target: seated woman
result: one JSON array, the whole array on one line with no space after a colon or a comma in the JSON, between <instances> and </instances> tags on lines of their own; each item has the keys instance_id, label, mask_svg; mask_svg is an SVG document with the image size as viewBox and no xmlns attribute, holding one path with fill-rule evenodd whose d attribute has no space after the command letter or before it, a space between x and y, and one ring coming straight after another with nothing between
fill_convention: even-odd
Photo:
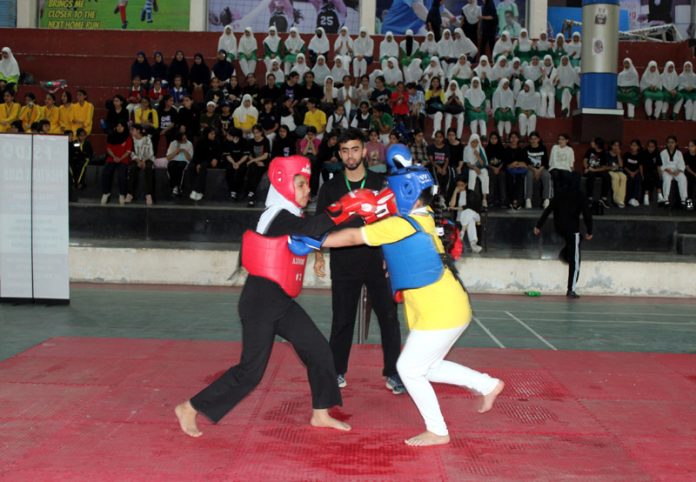
<instances>
[{"instance_id":1,"label":"seated woman","mask_svg":"<svg viewBox=\"0 0 696 482\"><path fill-rule=\"evenodd\" d=\"M9 47L4 47L1 52L0 69L0 91L3 91L8 88L15 90L15 89L19 82L20 74L18 63L14 57L12 51Z\"/></svg>"},{"instance_id":2,"label":"seated woman","mask_svg":"<svg viewBox=\"0 0 696 482\"><path fill-rule=\"evenodd\" d=\"M401 41L400 46L401 57L400 64L403 68L405 68L410 65L413 59L420 57L421 53L419 50L420 45L418 41L415 40L413 30L407 29L405 33L405 38Z\"/></svg>"},{"instance_id":3,"label":"seated woman","mask_svg":"<svg viewBox=\"0 0 696 482\"><path fill-rule=\"evenodd\" d=\"M622 109L626 103L625 111L629 119L635 118L635 107L639 104L640 96L639 79L638 74L630 58L623 59L623 70L617 75L617 108Z\"/></svg>"},{"instance_id":4,"label":"seated woman","mask_svg":"<svg viewBox=\"0 0 696 482\"><path fill-rule=\"evenodd\" d=\"M45 97L43 109L44 119L49 122L49 134L61 134L62 132L60 125L60 110L56 103L55 95L51 93L47 93ZM125 111L125 107L121 110Z\"/></svg>"},{"instance_id":5,"label":"seated woman","mask_svg":"<svg viewBox=\"0 0 696 482\"><path fill-rule=\"evenodd\" d=\"M355 40L353 44L353 55L354 57L352 65L353 70L353 74L356 79L361 77L367 73L368 66L372 63L374 54L374 42L370 36L369 36L365 27L361 27L359 35Z\"/></svg>"},{"instance_id":6,"label":"seated woman","mask_svg":"<svg viewBox=\"0 0 696 482\"><path fill-rule=\"evenodd\" d=\"M258 45L252 29L251 27L246 27L242 36L239 42L238 52L240 68L245 77L251 74L255 75L256 71Z\"/></svg>"},{"instance_id":7,"label":"seated woman","mask_svg":"<svg viewBox=\"0 0 696 482\"><path fill-rule=\"evenodd\" d=\"M304 53L305 49L305 45L304 41L299 34L297 27L292 27L289 32L289 36L284 43L284 56L282 57L284 62L284 70L286 75L289 74L295 64L296 64L298 55ZM299 72L301 78L304 74ZM303 56L303 62L304 60L304 54Z\"/></svg>"},{"instance_id":8,"label":"seated woman","mask_svg":"<svg viewBox=\"0 0 696 482\"><path fill-rule=\"evenodd\" d=\"M299 75L300 79L304 78L305 73L311 71L309 67L306 62L305 55L302 53L295 55L296 59L295 63L290 70L291 72L295 72ZM286 75L289 73L287 71Z\"/></svg>"},{"instance_id":9,"label":"seated woman","mask_svg":"<svg viewBox=\"0 0 696 482\"><path fill-rule=\"evenodd\" d=\"M502 32L499 39L495 43L492 53L492 59L496 60L501 56L511 59L513 55L514 48L510 35L506 32Z\"/></svg>"},{"instance_id":10,"label":"seated woman","mask_svg":"<svg viewBox=\"0 0 696 482\"><path fill-rule=\"evenodd\" d=\"M243 137L249 140L252 136L252 128L258 122L259 113L252 103L252 97L247 94L242 99L242 103L233 113L233 121L234 127L242 130Z\"/></svg>"},{"instance_id":11,"label":"seated woman","mask_svg":"<svg viewBox=\"0 0 696 482\"><path fill-rule=\"evenodd\" d=\"M72 104L72 131L75 132L81 128L86 131L87 135L91 134L93 125L94 107L88 100L87 92L83 89L77 89L77 102Z\"/></svg>"},{"instance_id":12,"label":"seated woman","mask_svg":"<svg viewBox=\"0 0 696 482\"><path fill-rule=\"evenodd\" d=\"M455 81L460 88L468 87L474 74L466 54L460 54L459 57L458 62L451 67L450 72L450 79Z\"/></svg>"},{"instance_id":13,"label":"seated woman","mask_svg":"<svg viewBox=\"0 0 696 482\"><path fill-rule=\"evenodd\" d=\"M529 36L527 28L521 29L519 37L514 41L513 52L514 56L519 58L522 63L529 62L534 54L533 51L533 43Z\"/></svg>"},{"instance_id":14,"label":"seated woman","mask_svg":"<svg viewBox=\"0 0 696 482\"><path fill-rule=\"evenodd\" d=\"M465 35L463 29L457 27L454 32L453 45L453 53L455 58L462 54L466 55L470 59L474 60L478 53L478 49L474 43Z\"/></svg>"},{"instance_id":15,"label":"seated woman","mask_svg":"<svg viewBox=\"0 0 696 482\"><path fill-rule=\"evenodd\" d=\"M199 201L203 199L205 191L207 174L207 170L218 166L220 155L220 151L218 143L216 140L216 132L214 128L210 127L206 127L202 132L201 136L195 147L192 160L188 165L188 177L191 183L191 188L190 199L194 201Z\"/></svg>"},{"instance_id":16,"label":"seated woman","mask_svg":"<svg viewBox=\"0 0 696 482\"><path fill-rule=\"evenodd\" d=\"M661 75L663 98L663 104L662 111L660 114L660 119L667 119L670 106L674 106L680 98L678 90L679 84L679 78L675 68L674 62L668 61L665 65L664 69ZM677 112L672 114L672 120L676 119Z\"/></svg>"},{"instance_id":17,"label":"seated woman","mask_svg":"<svg viewBox=\"0 0 696 482\"><path fill-rule=\"evenodd\" d=\"M273 59L282 59L283 43L277 32L276 26L270 26L268 32L268 36L264 39L263 44L264 53L263 57L266 69L267 72L271 70Z\"/></svg>"},{"instance_id":18,"label":"seated woman","mask_svg":"<svg viewBox=\"0 0 696 482\"><path fill-rule=\"evenodd\" d=\"M440 77L433 77L430 81L429 86L425 92L426 113L433 119L432 139L434 138L436 132L441 130L443 117L445 98L445 94L441 86Z\"/></svg>"},{"instance_id":19,"label":"seated woman","mask_svg":"<svg viewBox=\"0 0 696 482\"><path fill-rule=\"evenodd\" d=\"M340 56L335 56L334 60L334 64L331 70L331 75L333 78L337 87L342 87L344 77L348 75L348 71L344 66L344 59Z\"/></svg>"},{"instance_id":20,"label":"seated woman","mask_svg":"<svg viewBox=\"0 0 696 482\"><path fill-rule=\"evenodd\" d=\"M493 97L493 106L494 118L497 123L498 131L502 139L506 140L511 131L512 123L515 119L515 101L514 94L510 88L508 79L503 78L500 82Z\"/></svg>"},{"instance_id":21,"label":"seated woman","mask_svg":"<svg viewBox=\"0 0 696 482\"><path fill-rule=\"evenodd\" d=\"M326 63L325 55L318 55L316 58L316 62L312 70L314 74L314 79L316 83L323 87L325 82L326 78L331 75L331 71Z\"/></svg>"},{"instance_id":22,"label":"seated woman","mask_svg":"<svg viewBox=\"0 0 696 482\"><path fill-rule=\"evenodd\" d=\"M535 131L537 118L541 105L541 97L539 93L535 91L534 82L530 80L526 80L524 85L523 90L518 93L515 102L516 110L516 114L518 121L520 135L524 137Z\"/></svg>"},{"instance_id":23,"label":"seated woman","mask_svg":"<svg viewBox=\"0 0 696 482\"><path fill-rule=\"evenodd\" d=\"M459 54L454 49L454 42L450 30L446 29L442 32L442 37L438 42L437 54L442 68L445 73L445 77L448 77L450 66L456 62Z\"/></svg>"},{"instance_id":24,"label":"seated woman","mask_svg":"<svg viewBox=\"0 0 696 482\"><path fill-rule=\"evenodd\" d=\"M197 52L194 56L194 61L189 74L191 85L190 91L192 95L198 101L202 101L203 98L210 84L211 74L210 69L205 62L203 55Z\"/></svg>"},{"instance_id":25,"label":"seated woman","mask_svg":"<svg viewBox=\"0 0 696 482\"><path fill-rule=\"evenodd\" d=\"M131 134L133 141L133 150L131 154L131 161L129 165L127 195L125 199L125 203L129 203L133 201L135 194L138 181L138 171L144 171L144 188L146 203L148 206L153 204L153 198L154 182L153 175L155 154L152 143L144 127L136 123L131 128Z\"/></svg>"},{"instance_id":26,"label":"seated woman","mask_svg":"<svg viewBox=\"0 0 696 482\"><path fill-rule=\"evenodd\" d=\"M224 50L227 55L227 61L231 63L236 59L237 55L237 40L235 35L233 31L232 25L226 25L223 30L223 32L219 38L218 41L217 51Z\"/></svg>"},{"instance_id":27,"label":"seated woman","mask_svg":"<svg viewBox=\"0 0 696 482\"><path fill-rule=\"evenodd\" d=\"M570 117L571 112L570 107L573 95L579 94L579 88L580 80L576 70L571 65L568 56L562 56L560 65L556 70L556 76L554 80L556 87L556 98L561 102L561 114L566 117Z\"/></svg>"},{"instance_id":28,"label":"seated woman","mask_svg":"<svg viewBox=\"0 0 696 482\"><path fill-rule=\"evenodd\" d=\"M464 102L464 97L456 81L452 80L449 84L447 89L444 94L445 124L444 128L447 132L452 124L453 119L455 119L457 123L457 129L456 134L457 138L461 138L463 130L465 117Z\"/></svg>"},{"instance_id":29,"label":"seated woman","mask_svg":"<svg viewBox=\"0 0 696 482\"><path fill-rule=\"evenodd\" d=\"M318 27L315 31L315 35L312 37L308 46L308 51L311 64L314 64L317 60L319 56L325 56L329 55L330 45L324 29L323 27Z\"/></svg>"},{"instance_id":30,"label":"seated woman","mask_svg":"<svg viewBox=\"0 0 696 482\"><path fill-rule=\"evenodd\" d=\"M492 84L493 80L493 71L487 56L481 54L478 64L474 69L474 75L479 78L480 85L486 97L487 107L490 108L490 103L495 89Z\"/></svg>"},{"instance_id":31,"label":"seated woman","mask_svg":"<svg viewBox=\"0 0 696 482\"><path fill-rule=\"evenodd\" d=\"M576 70L580 71L582 48L581 36L579 32L574 32L572 36L571 42L565 45L565 49L570 60L571 64Z\"/></svg>"},{"instance_id":32,"label":"seated woman","mask_svg":"<svg viewBox=\"0 0 696 482\"><path fill-rule=\"evenodd\" d=\"M685 110L685 120L690 121L696 121L696 72L694 74L692 62L686 61L684 64L682 73L679 76L679 83L678 90L680 99L675 106L675 114L678 114L682 104L683 103Z\"/></svg>"},{"instance_id":33,"label":"seated woman","mask_svg":"<svg viewBox=\"0 0 696 482\"><path fill-rule=\"evenodd\" d=\"M388 89L393 92L399 82L403 82L403 74L400 68L396 59L393 57L387 60L387 67L383 71L383 75L385 80L385 84Z\"/></svg>"},{"instance_id":34,"label":"seated woman","mask_svg":"<svg viewBox=\"0 0 696 482\"><path fill-rule=\"evenodd\" d=\"M664 93L662 87L662 80L655 61L650 61L647 66L640 81L640 86L641 94L644 100L644 108L648 119L655 119L659 118L663 108Z\"/></svg>"},{"instance_id":35,"label":"seated woman","mask_svg":"<svg viewBox=\"0 0 696 482\"><path fill-rule=\"evenodd\" d=\"M469 123L472 134L477 134L480 132L481 136L486 136L487 130L486 126L488 119L488 115L486 111L486 95L481 87L481 82L478 77L474 77L469 88L464 95L466 112L466 117Z\"/></svg>"},{"instance_id":36,"label":"seated woman","mask_svg":"<svg viewBox=\"0 0 696 482\"><path fill-rule=\"evenodd\" d=\"M152 76L151 67L144 52L141 51L136 54L136 58L133 62L131 66L131 79L135 78L136 76L140 78L142 83L146 89L149 87L149 82Z\"/></svg>"},{"instance_id":37,"label":"seated woman","mask_svg":"<svg viewBox=\"0 0 696 482\"><path fill-rule=\"evenodd\" d=\"M348 32L348 28L344 24L341 28L334 42L334 54L337 58L342 57L345 69L350 69L350 64L352 60L353 56L354 43Z\"/></svg>"},{"instance_id":38,"label":"seated woman","mask_svg":"<svg viewBox=\"0 0 696 482\"><path fill-rule=\"evenodd\" d=\"M25 101L24 105L20 108L19 119L22 123L23 132L32 132L32 125L43 118L43 111L42 107L36 104L36 96L31 92L27 92L24 97Z\"/></svg>"},{"instance_id":39,"label":"seated woman","mask_svg":"<svg viewBox=\"0 0 696 482\"><path fill-rule=\"evenodd\" d=\"M430 64L430 59L434 56L438 56L438 45L433 32L429 30L426 34L426 38L420 47L423 62L421 63L426 66Z\"/></svg>"},{"instance_id":40,"label":"seated woman","mask_svg":"<svg viewBox=\"0 0 696 482\"><path fill-rule=\"evenodd\" d=\"M213 66L212 70L212 74L215 78L219 79L221 88L226 88L229 84L231 76L235 74L235 71L232 63L227 60L227 53L223 50L219 50L217 56L217 62Z\"/></svg>"},{"instance_id":41,"label":"seated woman","mask_svg":"<svg viewBox=\"0 0 696 482\"><path fill-rule=\"evenodd\" d=\"M554 60L554 65L559 66L561 62L562 57L568 55L566 48L565 38L562 33L558 33L555 39L555 43L552 50L552 56Z\"/></svg>"},{"instance_id":42,"label":"seated woman","mask_svg":"<svg viewBox=\"0 0 696 482\"><path fill-rule=\"evenodd\" d=\"M547 55L552 55L553 51L553 45L548 39L547 32L543 31L539 33L539 39L533 42L535 53L538 57L543 59Z\"/></svg>"},{"instance_id":43,"label":"seated woman","mask_svg":"<svg viewBox=\"0 0 696 482\"><path fill-rule=\"evenodd\" d=\"M387 32L384 39L380 44L379 53L379 60L381 67L380 69L384 71L387 65L387 60L390 58L399 58L399 45L394 39L392 32Z\"/></svg>"},{"instance_id":44,"label":"seated woman","mask_svg":"<svg viewBox=\"0 0 696 482\"><path fill-rule=\"evenodd\" d=\"M556 72L551 55L545 55L541 69L541 88L540 86L541 103L540 116L547 118L555 118L555 96L556 92L555 87Z\"/></svg>"}]
</instances>

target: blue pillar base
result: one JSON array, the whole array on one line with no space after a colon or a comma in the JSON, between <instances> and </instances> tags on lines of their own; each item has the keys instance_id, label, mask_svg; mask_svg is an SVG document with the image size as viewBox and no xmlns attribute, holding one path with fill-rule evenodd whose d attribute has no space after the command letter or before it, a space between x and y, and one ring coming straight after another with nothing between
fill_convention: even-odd
<instances>
[{"instance_id":1,"label":"blue pillar base","mask_svg":"<svg viewBox=\"0 0 696 482\"><path fill-rule=\"evenodd\" d=\"M617 74L613 73L583 73L581 75L580 98L581 108L616 109L617 101Z\"/></svg>"}]
</instances>

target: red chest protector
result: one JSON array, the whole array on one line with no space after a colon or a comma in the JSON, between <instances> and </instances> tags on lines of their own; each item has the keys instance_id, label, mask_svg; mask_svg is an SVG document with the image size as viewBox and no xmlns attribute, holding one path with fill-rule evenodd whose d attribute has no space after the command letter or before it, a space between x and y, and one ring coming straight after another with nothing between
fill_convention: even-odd
<instances>
[{"instance_id":1,"label":"red chest protector","mask_svg":"<svg viewBox=\"0 0 696 482\"><path fill-rule=\"evenodd\" d=\"M252 275L268 279L278 284L290 297L294 298L298 296L302 290L303 280L306 263L306 256L299 256L292 253L288 246L288 236L272 237L263 236L251 230L247 230L242 237L242 247L241 258L242 266Z\"/></svg>"}]
</instances>

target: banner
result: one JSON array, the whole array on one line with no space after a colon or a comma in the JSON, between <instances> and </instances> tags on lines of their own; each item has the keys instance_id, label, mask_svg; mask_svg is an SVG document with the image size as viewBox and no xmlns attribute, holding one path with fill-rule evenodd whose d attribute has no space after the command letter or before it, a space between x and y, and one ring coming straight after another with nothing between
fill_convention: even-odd
<instances>
[{"instance_id":1,"label":"banner","mask_svg":"<svg viewBox=\"0 0 696 482\"><path fill-rule=\"evenodd\" d=\"M191 0L38 0L39 26L43 28L60 29L92 30L115 29L144 30L189 30L189 21Z\"/></svg>"},{"instance_id":2,"label":"banner","mask_svg":"<svg viewBox=\"0 0 696 482\"><path fill-rule=\"evenodd\" d=\"M279 33L287 32L293 27L297 28L300 33L313 33L317 27L323 27L326 33L333 34L337 33L344 24L352 35L357 35L360 29L359 8L359 0L260 0L208 0L208 31L222 31L225 26L231 24L235 32L240 33L247 27L251 27L255 33L266 33L271 25L275 25Z\"/></svg>"},{"instance_id":3,"label":"banner","mask_svg":"<svg viewBox=\"0 0 696 482\"><path fill-rule=\"evenodd\" d=\"M690 0L620 0L620 8L628 12L630 25L630 29L638 29L665 24L674 23L684 38L688 38L687 31L690 21L691 9Z\"/></svg>"},{"instance_id":4,"label":"banner","mask_svg":"<svg viewBox=\"0 0 696 482\"><path fill-rule=\"evenodd\" d=\"M425 35L426 31L424 22L416 12L429 11L433 0L377 0L377 11L378 27L376 31L384 34L389 31L396 35L404 35L407 29L413 30L416 35ZM498 16L498 31L507 30L517 37L520 29L526 27L526 0L494 0ZM462 8L467 4L469 0L444 0L441 5L456 18L455 23L448 26L452 29L462 26ZM447 26L447 19L443 23L443 27ZM482 0L477 3L482 7Z\"/></svg>"}]
</instances>

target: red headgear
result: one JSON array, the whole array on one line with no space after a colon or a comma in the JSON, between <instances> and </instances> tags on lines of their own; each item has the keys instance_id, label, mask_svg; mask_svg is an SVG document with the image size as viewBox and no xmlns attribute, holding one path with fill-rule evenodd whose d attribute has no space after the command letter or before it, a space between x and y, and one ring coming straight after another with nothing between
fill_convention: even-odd
<instances>
[{"instance_id":1,"label":"red headgear","mask_svg":"<svg viewBox=\"0 0 696 482\"><path fill-rule=\"evenodd\" d=\"M284 197L296 205L294 179L296 175L303 175L309 183L311 172L311 165L308 158L297 155L286 157L277 157L272 160L269 166L268 174L271 185Z\"/></svg>"}]
</instances>

